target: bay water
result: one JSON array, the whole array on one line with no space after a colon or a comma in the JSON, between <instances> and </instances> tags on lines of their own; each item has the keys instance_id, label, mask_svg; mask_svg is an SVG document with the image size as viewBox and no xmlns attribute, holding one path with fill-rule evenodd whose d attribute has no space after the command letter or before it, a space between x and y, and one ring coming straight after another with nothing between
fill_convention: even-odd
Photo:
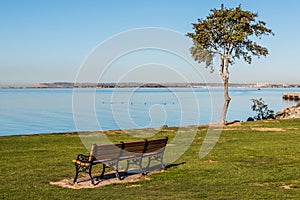
<instances>
[{"instance_id":1,"label":"bay water","mask_svg":"<svg viewBox=\"0 0 300 200\"><path fill-rule=\"evenodd\" d=\"M101 130L132 129L160 127L164 125L173 126L183 126L201 124L205 124L218 121L224 101L223 92L222 88L113 88L103 89L87 88L71 89L67 88L57 89L45 89L27 88L25 89L0 89L0 136L30 134L68 132L78 131ZM255 88L230 88L230 95L232 99L228 111L227 120L231 121L236 120L245 121L248 117L256 115L251 109L251 98L257 99L262 98L269 107L276 112L290 106L297 104L296 102L282 100L282 92L300 92L300 88L262 88L260 91Z\"/></svg>"}]
</instances>

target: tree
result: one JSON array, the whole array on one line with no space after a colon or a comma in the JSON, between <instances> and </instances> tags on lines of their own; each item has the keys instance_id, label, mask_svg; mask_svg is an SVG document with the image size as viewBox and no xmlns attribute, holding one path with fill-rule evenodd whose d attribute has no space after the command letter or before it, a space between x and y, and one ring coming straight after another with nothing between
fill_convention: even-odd
<instances>
[{"instance_id":1,"label":"tree","mask_svg":"<svg viewBox=\"0 0 300 200\"><path fill-rule=\"evenodd\" d=\"M254 119L259 120L267 119L268 118L273 114L274 114L274 111L269 109L268 106L269 105L266 105L262 98L258 99L251 99L253 103L253 105L251 107L254 112L256 112L256 116L254 116Z\"/></svg>"},{"instance_id":2,"label":"tree","mask_svg":"<svg viewBox=\"0 0 300 200\"><path fill-rule=\"evenodd\" d=\"M256 56L258 57L268 55L268 49L259 45L251 39L260 38L264 35L274 35L271 29L266 28L266 23L263 21L257 21L258 14L248 11L242 10L241 5L235 8L225 8L223 4L222 4L220 9L210 9L211 13L204 19L198 19L198 23L193 24L194 33L187 33L187 36L191 38L194 44L190 50L193 58L200 63L205 61L206 67L211 67L211 72L213 72L213 58L218 55L220 62L219 72L224 86L224 94L225 102L222 110L221 121L222 125L226 123L226 116L229 104L231 99L228 93L229 71L229 66L233 65L235 60L242 58L249 64L251 64L252 56Z\"/></svg>"}]
</instances>

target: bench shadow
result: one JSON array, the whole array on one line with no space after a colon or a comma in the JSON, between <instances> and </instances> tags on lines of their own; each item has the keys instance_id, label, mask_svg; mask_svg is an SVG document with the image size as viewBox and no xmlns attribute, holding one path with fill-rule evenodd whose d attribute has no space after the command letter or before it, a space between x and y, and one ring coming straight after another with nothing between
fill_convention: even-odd
<instances>
[{"instance_id":1,"label":"bench shadow","mask_svg":"<svg viewBox=\"0 0 300 200\"><path fill-rule=\"evenodd\" d=\"M164 169L161 168L161 165L155 165L147 168L143 168L143 173L138 169L131 169L126 172L122 171L119 172L119 176L121 177L121 181L123 180L130 179L131 176L134 176L138 174L141 174L141 176L157 172L159 173L158 169L159 170L166 170L170 168L178 166L186 163L187 162L183 162L179 163L171 164L166 164ZM113 179L117 179L116 173L113 171L110 172L103 175L105 176L101 177L99 173L99 175L94 175L93 178L95 180L95 184L93 185L97 185L103 181L105 181ZM79 180L78 182L80 182Z\"/></svg>"}]
</instances>

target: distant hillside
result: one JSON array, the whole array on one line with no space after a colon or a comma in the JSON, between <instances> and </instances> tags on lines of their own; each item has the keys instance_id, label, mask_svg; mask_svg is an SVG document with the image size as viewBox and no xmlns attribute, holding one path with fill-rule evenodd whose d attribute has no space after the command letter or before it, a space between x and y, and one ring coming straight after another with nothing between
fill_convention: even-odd
<instances>
[{"instance_id":1,"label":"distant hillside","mask_svg":"<svg viewBox=\"0 0 300 200\"><path fill-rule=\"evenodd\" d=\"M72 88L74 87L74 83L66 82L56 82L54 83L41 83L35 86L35 87L40 88Z\"/></svg>"},{"instance_id":2,"label":"distant hillside","mask_svg":"<svg viewBox=\"0 0 300 200\"><path fill-rule=\"evenodd\" d=\"M4 88L164 88L169 87L188 88L192 87L193 88L219 88L223 87L223 83L139 83L135 82L123 83L82 83L60 82L55 82L53 83L41 83L34 86L26 87L22 86L22 87L13 86L9 87L1 87ZM271 84L263 83L265 84L260 83L250 84L231 83L228 87L237 88L300 88L300 85L294 84L295 85L279 84Z\"/></svg>"}]
</instances>

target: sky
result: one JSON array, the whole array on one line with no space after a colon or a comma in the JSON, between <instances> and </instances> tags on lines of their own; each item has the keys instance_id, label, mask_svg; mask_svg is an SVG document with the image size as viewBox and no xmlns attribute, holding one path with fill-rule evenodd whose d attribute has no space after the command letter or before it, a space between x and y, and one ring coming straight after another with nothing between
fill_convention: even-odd
<instances>
[{"instance_id":1,"label":"sky","mask_svg":"<svg viewBox=\"0 0 300 200\"><path fill-rule=\"evenodd\" d=\"M109 44L117 41L118 37L129 32L130 42L135 44L134 34L139 30L151 27L172 33L182 36L189 32L193 32L192 25L199 18L206 18L211 8L219 8L222 3L227 7L234 7L241 5L243 9L258 13L260 20L267 22L267 27L273 30L276 36L267 36L258 41L262 46L268 47L270 55L265 58L254 59L251 65L239 60L230 69L230 82L239 83L277 83L300 84L300 68L298 58L299 54L300 40L299 34L300 30L300 1L296 0L276 1L253 1L185 0L119 0L101 1L91 0L87 1L77 0L0 0L0 85L31 84L62 81L71 82L81 81L90 82L98 81L103 82L185 82L219 82L220 78L217 72L210 74L203 64L198 64L197 70L183 58L167 50L143 48L132 50L114 58L103 73L91 69L81 77L82 70L86 65L95 51L100 48L105 52L94 56L98 58L96 67L102 67L101 59L106 58L106 51L112 53L125 45L122 41L114 46ZM142 39L147 40L151 33L146 31ZM109 49L105 49L104 43L108 45ZM162 41L167 38L157 38ZM169 43L174 43L171 37Z\"/></svg>"}]
</instances>

